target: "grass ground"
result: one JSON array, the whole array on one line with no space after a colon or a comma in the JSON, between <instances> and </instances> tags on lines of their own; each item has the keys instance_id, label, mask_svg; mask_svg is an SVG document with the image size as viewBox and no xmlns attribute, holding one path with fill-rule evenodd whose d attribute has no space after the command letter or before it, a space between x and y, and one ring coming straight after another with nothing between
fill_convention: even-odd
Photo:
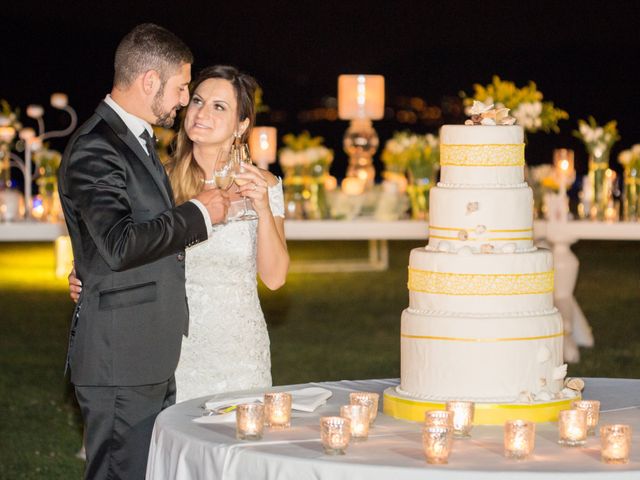
<instances>
[{"instance_id":1,"label":"grass ground","mask_svg":"<svg viewBox=\"0 0 640 480\"><path fill-rule=\"evenodd\" d=\"M71 389L63 373L68 327L72 306L66 292L66 282L53 276L54 256L50 244L0 244L0 479L68 479L81 477L82 465L74 456L81 443L81 425ZM407 306L406 271L409 250L424 242L390 242L390 269L383 272L321 274L290 274L286 285L277 292L260 291L270 333L274 384L341 379L395 377L399 376L399 338L400 312ZM640 249L637 242L580 242L573 248L581 263L576 296L593 328L596 344L593 349L581 349L582 361L568 368L570 376L640 377L640 330L638 326L640 306ZM296 242L289 245L293 259L366 255L366 242Z\"/></svg>"}]
</instances>

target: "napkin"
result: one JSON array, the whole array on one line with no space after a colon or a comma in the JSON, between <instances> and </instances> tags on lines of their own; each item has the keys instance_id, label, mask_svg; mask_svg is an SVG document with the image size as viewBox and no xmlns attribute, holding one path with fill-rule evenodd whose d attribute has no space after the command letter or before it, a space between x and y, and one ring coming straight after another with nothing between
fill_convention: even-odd
<instances>
[{"instance_id":1,"label":"napkin","mask_svg":"<svg viewBox=\"0 0 640 480\"><path fill-rule=\"evenodd\" d=\"M303 389L288 391L292 397L292 410L307 412L312 412L325 403L332 396L332 392L327 389L319 387L308 387ZM250 394L231 398L220 395L204 403L207 410L213 410L219 407L237 405L243 403L251 403L263 400L263 394ZM235 421L235 410L217 415L205 416L195 418L194 421L200 423L211 423Z\"/></svg>"}]
</instances>

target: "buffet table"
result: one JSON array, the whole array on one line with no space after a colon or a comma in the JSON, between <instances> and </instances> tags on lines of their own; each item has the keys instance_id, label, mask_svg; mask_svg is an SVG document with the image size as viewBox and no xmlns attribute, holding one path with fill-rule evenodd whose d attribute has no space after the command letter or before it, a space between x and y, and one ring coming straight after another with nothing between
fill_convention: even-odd
<instances>
[{"instance_id":1,"label":"buffet table","mask_svg":"<svg viewBox=\"0 0 640 480\"><path fill-rule=\"evenodd\" d=\"M602 401L600 424L625 423L632 425L633 435L630 464L624 465L607 465L600 462L599 437L590 437L583 448L564 448L557 444L558 432L555 423L537 424L535 452L530 459L523 461L507 460L502 453L502 428L498 426L475 426L470 439L455 439L448 465L428 465L422 452L420 424L395 419L380 413L367 441L349 445L345 456L329 456L324 454L320 443L319 416L338 414L340 406L348 403L348 392L358 390L382 392L387 387L397 385L397 379L375 380L328 382L279 387L271 390L293 390L313 385L330 389L333 393L327 404L310 413L293 412L291 429L276 431L266 430L262 440L254 442L240 441L235 439L235 422L198 424L192 420L202 414L201 406L207 397L178 404L162 412L156 419L149 455L147 479L162 480L177 479L299 479L316 478L362 480L390 479L401 480L430 478L435 479L577 479L638 479L640 475L640 380L608 379L586 379L584 398Z\"/></svg>"}]
</instances>

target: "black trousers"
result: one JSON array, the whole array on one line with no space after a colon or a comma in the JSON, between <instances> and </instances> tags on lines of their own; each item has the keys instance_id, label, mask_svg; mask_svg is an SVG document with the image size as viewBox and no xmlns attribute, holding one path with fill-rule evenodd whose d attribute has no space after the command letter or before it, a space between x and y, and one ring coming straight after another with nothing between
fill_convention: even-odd
<instances>
[{"instance_id":1,"label":"black trousers","mask_svg":"<svg viewBox=\"0 0 640 480\"><path fill-rule=\"evenodd\" d=\"M87 461L85 472L85 479L120 479L143 480L145 476L148 453L155 418L162 410L175 403L176 395L175 379L173 377L166 382L152 385L119 387L115 386L75 386L76 395L83 417L85 432Z\"/></svg>"}]
</instances>

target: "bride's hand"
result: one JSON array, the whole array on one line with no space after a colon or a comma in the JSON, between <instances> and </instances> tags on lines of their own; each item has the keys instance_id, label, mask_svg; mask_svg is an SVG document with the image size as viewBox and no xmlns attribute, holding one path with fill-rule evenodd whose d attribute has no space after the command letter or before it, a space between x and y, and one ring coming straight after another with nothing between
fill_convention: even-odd
<instances>
[{"instance_id":1,"label":"bride's hand","mask_svg":"<svg viewBox=\"0 0 640 480\"><path fill-rule=\"evenodd\" d=\"M75 266L68 276L69 288L70 296L72 300L77 304L79 297L82 290L82 282L76 276Z\"/></svg>"},{"instance_id":2,"label":"bride's hand","mask_svg":"<svg viewBox=\"0 0 640 480\"><path fill-rule=\"evenodd\" d=\"M249 181L237 189L239 194L250 199L256 212L260 215L263 212L270 212L269 198L268 193L268 182L262 170L253 165L247 164L243 165L245 172L236 174L237 178Z\"/></svg>"}]
</instances>

